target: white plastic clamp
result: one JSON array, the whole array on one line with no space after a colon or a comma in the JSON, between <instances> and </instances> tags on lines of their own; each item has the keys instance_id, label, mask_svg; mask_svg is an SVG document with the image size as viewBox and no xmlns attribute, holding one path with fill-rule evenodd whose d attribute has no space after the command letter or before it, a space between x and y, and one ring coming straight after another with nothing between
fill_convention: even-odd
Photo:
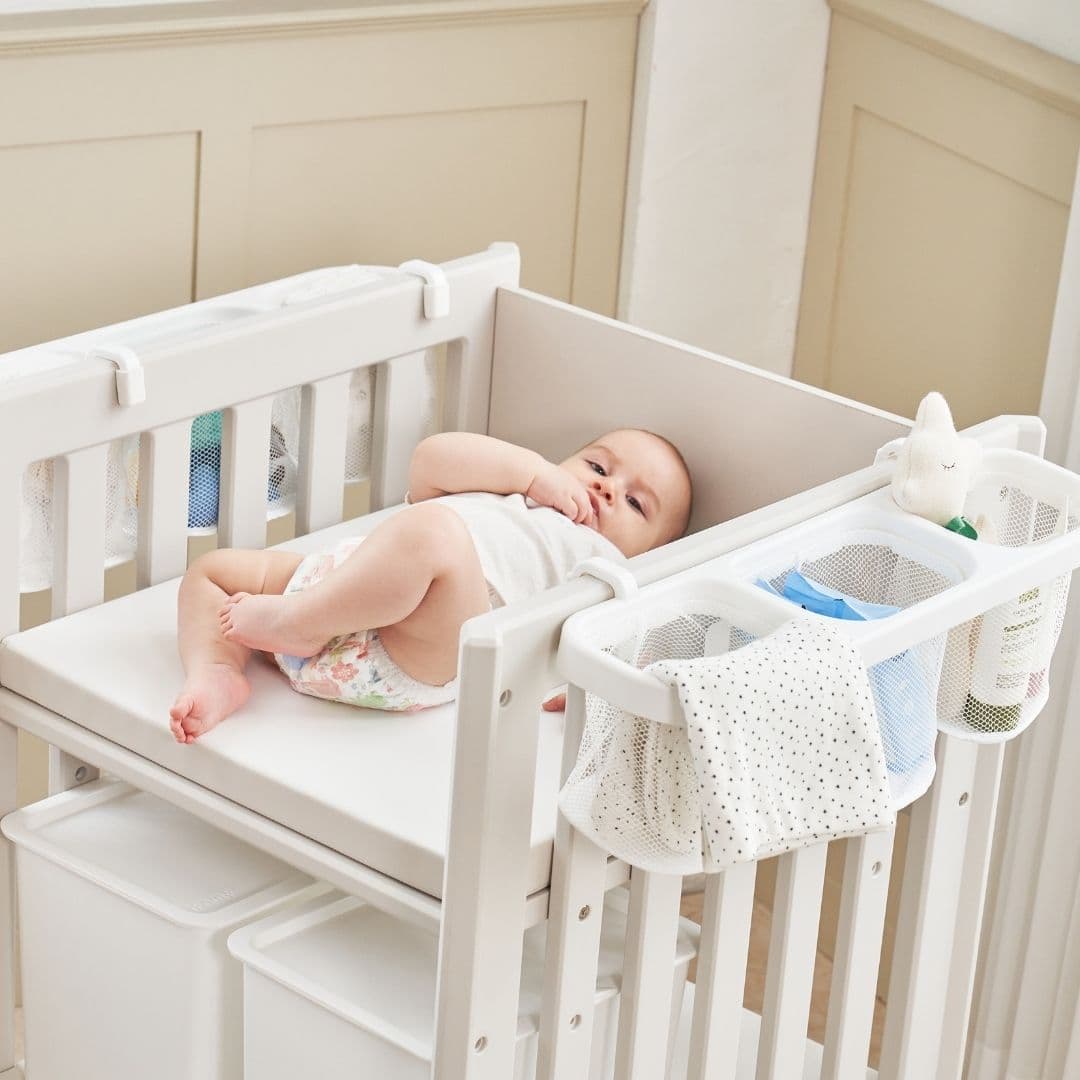
<instances>
[{"instance_id":1,"label":"white plastic clamp","mask_svg":"<svg viewBox=\"0 0 1080 1080\"><path fill-rule=\"evenodd\" d=\"M118 402L122 406L131 406L145 401L146 397L144 371L137 355L134 350L126 346L99 346L91 349L87 355L87 359L102 359L112 362L116 367L116 385Z\"/></svg>"},{"instance_id":2,"label":"white plastic clamp","mask_svg":"<svg viewBox=\"0 0 1080 1080\"><path fill-rule=\"evenodd\" d=\"M639 592L636 580L628 569L600 556L595 556L587 559L575 566L570 575L570 579L582 576L591 576L607 584L612 590L615 599L624 600L633 598Z\"/></svg>"},{"instance_id":3,"label":"white plastic clamp","mask_svg":"<svg viewBox=\"0 0 1080 1080\"><path fill-rule=\"evenodd\" d=\"M417 259L404 262L397 268L401 271L421 276L425 282L423 293L424 315L430 320L448 315L450 307L449 284L442 268L435 264Z\"/></svg>"}]
</instances>

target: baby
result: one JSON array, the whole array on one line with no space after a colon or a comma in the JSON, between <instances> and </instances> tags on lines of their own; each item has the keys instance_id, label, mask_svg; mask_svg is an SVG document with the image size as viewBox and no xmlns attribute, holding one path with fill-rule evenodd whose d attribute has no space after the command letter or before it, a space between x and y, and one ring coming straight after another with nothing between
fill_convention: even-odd
<instances>
[{"instance_id":1,"label":"baby","mask_svg":"<svg viewBox=\"0 0 1080 1080\"><path fill-rule=\"evenodd\" d=\"M170 711L172 731L178 742L190 743L243 705L251 690L243 671L252 650L271 652L295 689L312 695L380 709L411 711L454 699L460 626L468 619L561 582L577 563L590 556L631 557L679 537L687 528L692 482L680 453L666 439L641 429L612 430L557 465L530 450L484 435L445 432L426 439L417 448L410 463L408 508L385 518L368 536L347 540L331 553L307 556L285 551L216 550L198 559L185 574L179 590L178 645L187 680Z\"/></svg>"}]
</instances>

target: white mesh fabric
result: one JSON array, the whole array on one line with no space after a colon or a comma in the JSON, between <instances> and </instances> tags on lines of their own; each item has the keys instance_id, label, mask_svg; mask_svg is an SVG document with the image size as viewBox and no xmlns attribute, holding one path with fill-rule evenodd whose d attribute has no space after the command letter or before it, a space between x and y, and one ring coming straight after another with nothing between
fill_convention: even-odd
<instances>
[{"instance_id":1,"label":"white mesh fabric","mask_svg":"<svg viewBox=\"0 0 1080 1080\"><path fill-rule=\"evenodd\" d=\"M20 589L29 592L49 588L52 578L53 529L52 516L54 468L51 459L32 463L25 469L22 479L20 529Z\"/></svg>"},{"instance_id":2,"label":"white mesh fabric","mask_svg":"<svg viewBox=\"0 0 1080 1080\"><path fill-rule=\"evenodd\" d=\"M1071 575L1065 575L1037 587L952 630L948 638L938 704L940 725L951 733L981 741L1002 741L1019 733L1037 716L1048 698L1050 664L1065 616ZM1066 510L1027 493L1020 484L989 475L971 492L964 514L971 519L979 518L980 542L993 542L1006 547L1024 547L1076 529L1079 520Z\"/></svg>"},{"instance_id":3,"label":"white mesh fabric","mask_svg":"<svg viewBox=\"0 0 1080 1080\"><path fill-rule=\"evenodd\" d=\"M26 593L50 588L52 581L55 535L53 514L54 462L50 459L33 463L25 469L22 481L20 523L20 589ZM107 450L105 485L103 493L105 522L104 549L106 567L120 564L134 558L137 526L137 507L138 435L109 443Z\"/></svg>"},{"instance_id":4,"label":"white mesh fabric","mask_svg":"<svg viewBox=\"0 0 1080 1080\"><path fill-rule=\"evenodd\" d=\"M592 694L587 694L585 725L576 764L560 795L560 806L568 819L609 838L624 856L632 851L631 864L659 872L696 873L702 869L702 843L687 843L686 835L700 835L701 803L696 774L683 729L654 723L633 715ZM605 650L640 669L661 659L689 659L729 651L753 640L750 636L713 615L692 612L666 621ZM668 768L662 770L655 767L656 758L663 757Z\"/></svg>"}]
</instances>

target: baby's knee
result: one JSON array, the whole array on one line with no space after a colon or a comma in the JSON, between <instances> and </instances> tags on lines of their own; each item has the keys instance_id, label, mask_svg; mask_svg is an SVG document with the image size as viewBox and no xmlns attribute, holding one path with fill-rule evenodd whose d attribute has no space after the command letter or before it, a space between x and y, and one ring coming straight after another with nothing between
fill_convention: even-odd
<instances>
[{"instance_id":1,"label":"baby's knee","mask_svg":"<svg viewBox=\"0 0 1080 1080\"><path fill-rule=\"evenodd\" d=\"M189 566L187 570L187 576L200 576L215 580L233 564L236 552L232 549L216 549L199 555Z\"/></svg>"},{"instance_id":2,"label":"baby's knee","mask_svg":"<svg viewBox=\"0 0 1080 1080\"><path fill-rule=\"evenodd\" d=\"M461 564L468 560L477 558L473 541L463 520L455 511L444 505L434 502L415 504L401 514L402 525L408 536L410 550L432 562L450 567Z\"/></svg>"}]
</instances>

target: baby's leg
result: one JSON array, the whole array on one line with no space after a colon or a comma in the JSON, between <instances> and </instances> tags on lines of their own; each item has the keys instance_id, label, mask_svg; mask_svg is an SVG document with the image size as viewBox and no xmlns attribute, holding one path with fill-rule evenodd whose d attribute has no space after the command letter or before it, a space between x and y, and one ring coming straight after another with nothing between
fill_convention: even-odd
<instances>
[{"instance_id":1,"label":"baby's leg","mask_svg":"<svg viewBox=\"0 0 1080 1080\"><path fill-rule=\"evenodd\" d=\"M333 638L366 629L377 629L391 657L410 675L427 683L442 684L453 678L456 668L458 631L465 620L488 609L487 587L475 548L462 519L445 505L420 503L388 518L340 565L307 589L284 596L240 596L222 622L227 642L300 657L312 656Z\"/></svg>"},{"instance_id":2,"label":"baby's leg","mask_svg":"<svg viewBox=\"0 0 1080 1080\"><path fill-rule=\"evenodd\" d=\"M189 567L180 586L178 610L178 646L187 678L183 689L170 710L171 728L178 741L189 742L214 726L244 703L251 691L243 670L251 650L238 643L225 640L221 631L219 612L228 597L237 591L281 593L303 557L294 553L222 549L205 554Z\"/></svg>"}]
</instances>

